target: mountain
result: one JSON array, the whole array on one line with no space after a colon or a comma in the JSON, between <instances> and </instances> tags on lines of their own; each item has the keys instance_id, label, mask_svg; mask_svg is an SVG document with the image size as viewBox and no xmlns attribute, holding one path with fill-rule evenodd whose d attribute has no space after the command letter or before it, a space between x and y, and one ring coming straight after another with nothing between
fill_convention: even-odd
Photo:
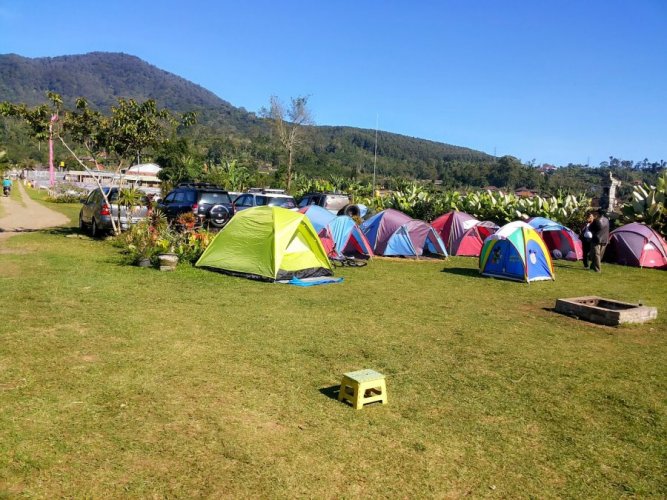
<instances>
[{"instance_id":1,"label":"mountain","mask_svg":"<svg viewBox=\"0 0 667 500\"><path fill-rule=\"evenodd\" d=\"M199 121L196 131L187 132L197 139L199 148L211 148L213 143L236 155L240 149L257 163L278 162L276 154L272 154L268 147L269 127L264 120L241 108L236 107L204 88L178 76L160 69L134 56L128 54L94 52L88 54L41 58L28 58L13 54L0 55L0 101L22 102L30 106L46 103L46 91L54 91L62 96L66 107L73 107L76 98L85 97L92 106L104 112L117 103L119 97L135 99L141 101L151 98L156 100L158 106L177 112L198 111ZM400 175L429 179L442 178L443 171L453 162L479 164L492 162L494 158L479 151L381 131L381 137L378 143L378 169L386 175ZM347 174L352 169L362 172L373 164L375 131L348 127L328 127L316 126L308 129L309 147L301 152L299 160L304 172L323 174Z\"/></svg>"},{"instance_id":2,"label":"mountain","mask_svg":"<svg viewBox=\"0 0 667 500\"><path fill-rule=\"evenodd\" d=\"M243 128L254 119L254 115L233 106L210 91L183 78L158 68L134 56L121 53L92 52L87 54L39 58L27 58L14 54L0 55L0 101L23 102L30 106L46 103L46 91L54 91L62 96L66 107L73 107L77 97L85 97L93 108L104 111L117 104L117 98L133 98L139 102L154 98L159 106L178 112L197 111L226 117L228 121Z\"/></svg>"},{"instance_id":3,"label":"mountain","mask_svg":"<svg viewBox=\"0 0 667 500\"><path fill-rule=\"evenodd\" d=\"M13 54L0 55L0 98L33 106L44 102L46 90L58 91L66 100L66 104L73 104L76 97L85 96L94 107L107 110L119 97L134 98L142 101L154 97L162 107L182 112L194 109L210 109L233 108L230 104L209 91L178 76L162 70L143 61L137 57L121 53L106 53L94 52L88 54L41 58L28 58Z\"/></svg>"}]
</instances>

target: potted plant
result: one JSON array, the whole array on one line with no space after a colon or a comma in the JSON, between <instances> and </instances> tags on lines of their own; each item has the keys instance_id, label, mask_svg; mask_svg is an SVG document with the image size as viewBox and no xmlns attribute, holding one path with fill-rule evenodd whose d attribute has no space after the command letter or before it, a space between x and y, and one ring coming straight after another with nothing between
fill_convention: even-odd
<instances>
[{"instance_id":1,"label":"potted plant","mask_svg":"<svg viewBox=\"0 0 667 500\"><path fill-rule=\"evenodd\" d=\"M177 254L173 252L173 247L169 252L161 253L157 255L159 262L159 269L162 271L173 271L176 267L179 259Z\"/></svg>"},{"instance_id":2,"label":"potted plant","mask_svg":"<svg viewBox=\"0 0 667 500\"><path fill-rule=\"evenodd\" d=\"M149 220L143 220L133 226L123 235L122 244L125 248L128 256L131 263L143 267L150 267L152 258L156 255L157 248L156 245L156 236Z\"/></svg>"},{"instance_id":3,"label":"potted plant","mask_svg":"<svg viewBox=\"0 0 667 500\"><path fill-rule=\"evenodd\" d=\"M157 258L159 262L159 267L161 271L171 271L175 270L179 260L178 256L175 252L176 241L177 235L167 227L161 233L156 242L157 254Z\"/></svg>"},{"instance_id":4,"label":"potted plant","mask_svg":"<svg viewBox=\"0 0 667 500\"><path fill-rule=\"evenodd\" d=\"M140 221L134 225L125 233L120 238L120 245L125 248L125 252L132 264L142 267L150 267L158 261L158 254L167 252L170 247L170 241L169 230L166 218L162 212L156 210L150 214L148 218Z\"/></svg>"}]
</instances>

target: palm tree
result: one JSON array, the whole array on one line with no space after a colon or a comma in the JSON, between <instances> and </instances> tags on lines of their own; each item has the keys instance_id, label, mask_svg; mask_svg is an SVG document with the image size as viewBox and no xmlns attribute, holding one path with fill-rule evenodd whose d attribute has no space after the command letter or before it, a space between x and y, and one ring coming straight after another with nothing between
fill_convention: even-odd
<instances>
[{"instance_id":1,"label":"palm tree","mask_svg":"<svg viewBox=\"0 0 667 500\"><path fill-rule=\"evenodd\" d=\"M142 203L143 193L134 187L129 189L120 189L118 196L118 231L122 231L121 222L121 207L125 207L125 215L128 228L129 228L132 222L132 214L134 207L138 206Z\"/></svg>"}]
</instances>

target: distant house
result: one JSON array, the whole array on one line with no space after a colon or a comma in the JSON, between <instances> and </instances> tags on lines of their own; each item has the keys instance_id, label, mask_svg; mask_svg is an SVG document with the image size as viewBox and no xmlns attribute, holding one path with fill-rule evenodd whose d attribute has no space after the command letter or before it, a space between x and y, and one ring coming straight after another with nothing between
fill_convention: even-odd
<instances>
[{"instance_id":1,"label":"distant house","mask_svg":"<svg viewBox=\"0 0 667 500\"><path fill-rule=\"evenodd\" d=\"M93 172L89 171L77 171L71 170L63 173L61 179L56 179L57 183L63 181L85 189L92 189L97 186L97 180L102 186L117 185L123 182L125 186L133 187L150 194L159 194L161 182L157 175L162 168L155 164L142 164L140 165L135 165L118 174L110 170Z\"/></svg>"},{"instance_id":2,"label":"distant house","mask_svg":"<svg viewBox=\"0 0 667 500\"><path fill-rule=\"evenodd\" d=\"M524 187L519 188L515 190L515 195L522 198L531 198L539 194L540 193L536 190L532 190L528 188Z\"/></svg>"},{"instance_id":3,"label":"distant house","mask_svg":"<svg viewBox=\"0 0 667 500\"><path fill-rule=\"evenodd\" d=\"M269 164L265 164L264 165L260 165L257 169L258 173L265 174L269 174L274 172L278 169Z\"/></svg>"},{"instance_id":4,"label":"distant house","mask_svg":"<svg viewBox=\"0 0 667 500\"><path fill-rule=\"evenodd\" d=\"M546 175L554 172L557 168L556 166L549 164L543 164L542 166L537 168L537 171L541 173L542 175Z\"/></svg>"},{"instance_id":5,"label":"distant house","mask_svg":"<svg viewBox=\"0 0 667 500\"><path fill-rule=\"evenodd\" d=\"M145 164L140 164L134 165L127 169L124 173L129 176L148 177L156 177L159 172L160 172L161 168L159 165L152 163L147 163Z\"/></svg>"}]
</instances>

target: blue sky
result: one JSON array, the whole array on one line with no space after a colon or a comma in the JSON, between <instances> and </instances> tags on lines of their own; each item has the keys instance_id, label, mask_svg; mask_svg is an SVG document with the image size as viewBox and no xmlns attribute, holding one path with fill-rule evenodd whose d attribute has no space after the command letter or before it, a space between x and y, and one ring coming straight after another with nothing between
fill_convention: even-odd
<instances>
[{"instance_id":1,"label":"blue sky","mask_svg":"<svg viewBox=\"0 0 667 500\"><path fill-rule=\"evenodd\" d=\"M204 87L234 105L254 112L267 105L271 94L285 100L307 94L317 124L353 126L392 132L481 150L498 156L510 154L526 161L564 165L570 162L597 165L611 156L632 160L667 160L667 0L567 0L351 1L171 1L0 0L0 53L14 53L28 57L45 57L101 51L128 53Z\"/></svg>"}]
</instances>

